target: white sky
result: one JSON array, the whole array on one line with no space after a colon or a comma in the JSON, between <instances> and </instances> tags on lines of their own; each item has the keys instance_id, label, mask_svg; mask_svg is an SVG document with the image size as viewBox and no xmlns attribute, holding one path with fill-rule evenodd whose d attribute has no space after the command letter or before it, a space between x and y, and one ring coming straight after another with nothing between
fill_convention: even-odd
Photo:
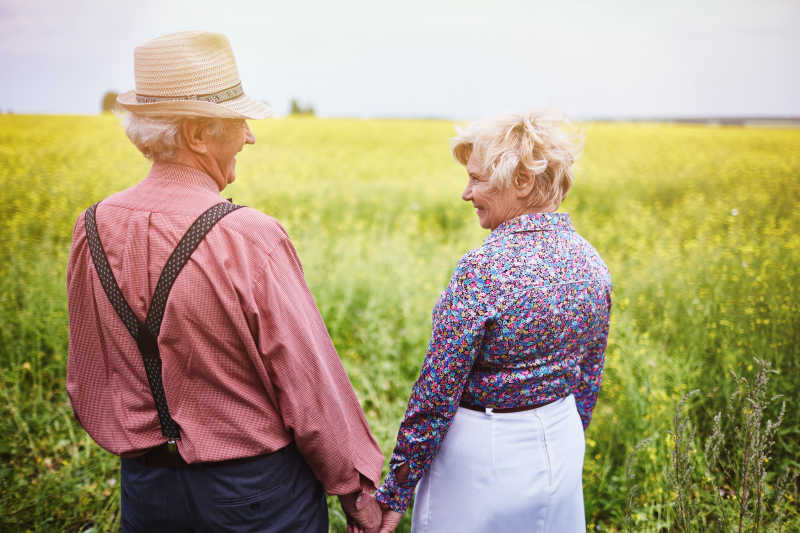
<instances>
[{"instance_id":1,"label":"white sky","mask_svg":"<svg viewBox=\"0 0 800 533\"><path fill-rule=\"evenodd\" d=\"M341 0L317 1L185 1L0 0L0 109L23 113L97 113L105 90L125 91L133 88L133 47L159 35L191 29L220 31L231 39L246 93L269 102L278 114L286 112L290 97L311 103L322 116L432 116L464 119L544 107L558 108L574 118L715 115L800 115L800 0L693 0L541 1L405 0L401 2Z\"/></svg>"}]
</instances>

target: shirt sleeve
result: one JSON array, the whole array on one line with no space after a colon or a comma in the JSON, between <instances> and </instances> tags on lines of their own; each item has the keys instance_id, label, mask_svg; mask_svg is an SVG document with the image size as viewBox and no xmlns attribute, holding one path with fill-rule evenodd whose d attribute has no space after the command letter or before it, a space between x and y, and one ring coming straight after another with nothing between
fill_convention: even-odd
<instances>
[{"instance_id":1,"label":"shirt sleeve","mask_svg":"<svg viewBox=\"0 0 800 533\"><path fill-rule=\"evenodd\" d=\"M390 470L376 495L378 500L398 512L404 512L409 505L416 485L429 467L458 407L465 384L481 345L490 311L487 305L486 277L480 275L476 267L462 258L447 288L434 309L432 335L420 374L413 388L405 415L398 433L396 446L390 461Z\"/></svg>"},{"instance_id":2,"label":"shirt sleeve","mask_svg":"<svg viewBox=\"0 0 800 533\"><path fill-rule=\"evenodd\" d=\"M590 423L594 407L597 401L602 380L602 374L604 366L604 360L609 330L609 323L611 302L609 289L598 308L599 316L597 333L587 347L586 354L580 364L580 376L576 383L571 387L576 401L576 406L585 431Z\"/></svg>"},{"instance_id":3,"label":"shirt sleeve","mask_svg":"<svg viewBox=\"0 0 800 533\"><path fill-rule=\"evenodd\" d=\"M377 486L383 464L383 455L368 426L365 416L334 347L314 300L306 284L300 261L289 239L285 237L271 251L258 274L255 290L258 304L258 319L254 334L273 389L269 393L287 430L291 433L296 445L327 493L340 495L355 492L362 488L361 476Z\"/></svg>"}]
</instances>

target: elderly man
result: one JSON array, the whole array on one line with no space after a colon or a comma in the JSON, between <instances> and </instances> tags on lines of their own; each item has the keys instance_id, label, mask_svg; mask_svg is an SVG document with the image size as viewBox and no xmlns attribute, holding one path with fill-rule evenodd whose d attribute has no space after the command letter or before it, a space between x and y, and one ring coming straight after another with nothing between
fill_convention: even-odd
<instances>
[{"instance_id":1,"label":"elderly man","mask_svg":"<svg viewBox=\"0 0 800 533\"><path fill-rule=\"evenodd\" d=\"M306 284L299 259L286 232L276 220L253 209L237 206L222 199L220 192L235 179L236 153L256 139L244 120L266 118L269 108L244 94L230 44L224 35L187 31L154 39L135 50L136 89L118 98L128 112L127 135L153 164L145 180L92 206L76 220L68 267L69 337L67 388L77 419L100 446L121 457L122 531L199 531L328 532L326 493L339 495L351 531L375 531L380 523L380 510L372 494L384 461Z\"/></svg>"}]
</instances>

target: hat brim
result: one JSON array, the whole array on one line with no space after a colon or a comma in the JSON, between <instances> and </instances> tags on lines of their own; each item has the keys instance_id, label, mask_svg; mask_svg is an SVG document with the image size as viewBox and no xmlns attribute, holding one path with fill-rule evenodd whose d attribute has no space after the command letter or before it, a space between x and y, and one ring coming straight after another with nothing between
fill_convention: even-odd
<instances>
[{"instance_id":1,"label":"hat brim","mask_svg":"<svg viewBox=\"0 0 800 533\"><path fill-rule=\"evenodd\" d=\"M265 104L246 95L221 103L215 103L192 100L168 101L149 103L141 103L137 102L135 90L117 96L117 101L124 109L143 116L189 116L221 118L258 119L266 118L272 115L271 109Z\"/></svg>"}]
</instances>

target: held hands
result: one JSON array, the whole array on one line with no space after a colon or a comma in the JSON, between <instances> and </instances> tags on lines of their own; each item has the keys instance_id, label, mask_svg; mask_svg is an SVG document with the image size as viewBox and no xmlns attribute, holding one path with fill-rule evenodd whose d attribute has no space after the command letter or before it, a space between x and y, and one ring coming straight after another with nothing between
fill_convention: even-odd
<instances>
[{"instance_id":1,"label":"held hands","mask_svg":"<svg viewBox=\"0 0 800 533\"><path fill-rule=\"evenodd\" d=\"M360 492L339 496L340 503L347 519L347 533L377 533L381 523L382 516L381 509L374 495L362 490Z\"/></svg>"},{"instance_id":2,"label":"held hands","mask_svg":"<svg viewBox=\"0 0 800 533\"><path fill-rule=\"evenodd\" d=\"M347 533L390 533L394 532L404 514L393 511L387 506L378 503L374 495L362 490L362 492L339 496L340 502L347 518Z\"/></svg>"},{"instance_id":3,"label":"held hands","mask_svg":"<svg viewBox=\"0 0 800 533\"><path fill-rule=\"evenodd\" d=\"M378 533L392 533L397 527L404 513L395 512L385 505L379 504L383 512L381 527Z\"/></svg>"}]
</instances>

